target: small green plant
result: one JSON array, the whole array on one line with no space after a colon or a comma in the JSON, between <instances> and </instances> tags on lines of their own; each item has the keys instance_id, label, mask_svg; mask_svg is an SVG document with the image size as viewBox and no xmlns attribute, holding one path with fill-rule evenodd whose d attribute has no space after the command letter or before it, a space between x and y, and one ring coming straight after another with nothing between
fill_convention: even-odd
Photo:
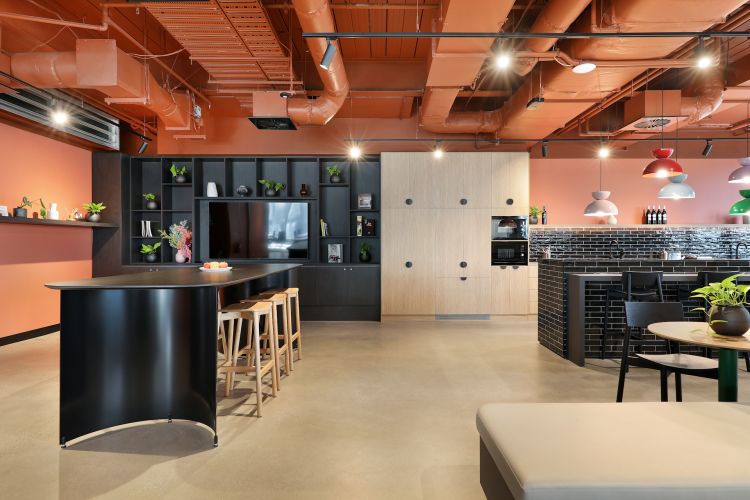
<instances>
[{"instance_id":1,"label":"small green plant","mask_svg":"<svg viewBox=\"0 0 750 500\"><path fill-rule=\"evenodd\" d=\"M89 203L86 203L81 206L90 214L97 214L102 212L107 207L102 203L98 203L93 202Z\"/></svg>"},{"instance_id":2,"label":"small green plant","mask_svg":"<svg viewBox=\"0 0 750 500\"><path fill-rule=\"evenodd\" d=\"M27 196L24 196L21 203L15 208L21 209L26 208L32 208L33 204L34 203L30 200L29 200Z\"/></svg>"},{"instance_id":3,"label":"small green plant","mask_svg":"<svg viewBox=\"0 0 750 500\"><path fill-rule=\"evenodd\" d=\"M156 253L156 251L160 248L161 244L161 242L157 242L152 245L150 245L143 243L141 244L140 253L147 255L150 255Z\"/></svg>"},{"instance_id":4,"label":"small green plant","mask_svg":"<svg viewBox=\"0 0 750 500\"><path fill-rule=\"evenodd\" d=\"M708 285L692 291L691 298L700 298L704 300L711 306L743 306L748 305L747 294L750 289L750 285L737 284L736 279L743 274L735 274L718 283L711 283ZM696 311L701 311L707 314L709 324L721 322L726 322L723 320L712 320L710 311L707 312L706 307L701 307L692 309Z\"/></svg>"},{"instance_id":5,"label":"small green plant","mask_svg":"<svg viewBox=\"0 0 750 500\"><path fill-rule=\"evenodd\" d=\"M529 216L534 217L536 216L537 217L541 214L541 210L536 206L531 206L529 210Z\"/></svg>"},{"instance_id":6,"label":"small green plant","mask_svg":"<svg viewBox=\"0 0 750 500\"><path fill-rule=\"evenodd\" d=\"M333 175L339 176L342 174L342 170L336 165L333 165L326 167L326 169L330 176L335 176Z\"/></svg>"},{"instance_id":7,"label":"small green plant","mask_svg":"<svg viewBox=\"0 0 750 500\"><path fill-rule=\"evenodd\" d=\"M45 205L43 201L40 197L39 201L40 207L39 214L41 218L46 219L47 217L47 210Z\"/></svg>"},{"instance_id":8,"label":"small green plant","mask_svg":"<svg viewBox=\"0 0 750 500\"><path fill-rule=\"evenodd\" d=\"M371 247L370 245L364 242L360 244L360 249L359 251L360 255L366 256L370 253Z\"/></svg>"},{"instance_id":9,"label":"small green plant","mask_svg":"<svg viewBox=\"0 0 750 500\"><path fill-rule=\"evenodd\" d=\"M150 201L155 201L156 199L156 195L152 193L146 193L142 195L145 200Z\"/></svg>"},{"instance_id":10,"label":"small green plant","mask_svg":"<svg viewBox=\"0 0 750 500\"><path fill-rule=\"evenodd\" d=\"M257 182L262 185L267 189L272 189L277 192L278 192L286 187L285 184L279 182L266 180L267 179L261 179Z\"/></svg>"},{"instance_id":11,"label":"small green plant","mask_svg":"<svg viewBox=\"0 0 750 500\"><path fill-rule=\"evenodd\" d=\"M179 168L173 163L170 168L170 171L173 177L176 177L180 175L185 175L187 170L186 166L181 167Z\"/></svg>"}]
</instances>

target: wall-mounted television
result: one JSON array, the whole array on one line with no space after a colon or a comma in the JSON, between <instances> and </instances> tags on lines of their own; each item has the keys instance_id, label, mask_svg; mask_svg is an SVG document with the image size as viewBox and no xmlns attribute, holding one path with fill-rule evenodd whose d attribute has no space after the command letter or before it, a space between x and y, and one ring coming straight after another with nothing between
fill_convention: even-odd
<instances>
[{"instance_id":1,"label":"wall-mounted television","mask_svg":"<svg viewBox=\"0 0 750 500\"><path fill-rule=\"evenodd\" d=\"M309 204L304 202L228 201L228 202L209 202L209 259L309 259Z\"/></svg>"}]
</instances>

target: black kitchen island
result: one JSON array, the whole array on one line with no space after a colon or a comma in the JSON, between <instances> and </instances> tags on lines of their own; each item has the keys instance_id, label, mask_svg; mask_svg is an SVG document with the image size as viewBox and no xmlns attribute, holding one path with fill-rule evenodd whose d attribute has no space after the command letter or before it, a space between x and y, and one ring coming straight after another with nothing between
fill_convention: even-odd
<instances>
[{"instance_id":1,"label":"black kitchen island","mask_svg":"<svg viewBox=\"0 0 750 500\"><path fill-rule=\"evenodd\" d=\"M164 419L184 419L206 424L213 432L216 446L217 319L220 289L227 304L267 289L294 284L297 264L256 264L233 268L230 272L212 273L201 272L196 267L104 277L85 280L50 283L46 287L61 290L60 381L60 443L64 448L67 442L93 432L128 423Z\"/></svg>"}]
</instances>

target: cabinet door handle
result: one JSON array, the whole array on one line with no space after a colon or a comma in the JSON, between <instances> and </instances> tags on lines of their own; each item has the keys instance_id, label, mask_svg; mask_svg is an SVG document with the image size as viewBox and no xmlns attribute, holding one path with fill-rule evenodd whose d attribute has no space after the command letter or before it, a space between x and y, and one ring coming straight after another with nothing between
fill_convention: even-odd
<instances>
[{"instance_id":1,"label":"cabinet door handle","mask_svg":"<svg viewBox=\"0 0 750 500\"><path fill-rule=\"evenodd\" d=\"M467 262L463 261L460 262L460 267L462 268L466 268L468 266Z\"/></svg>"},{"instance_id":2,"label":"cabinet door handle","mask_svg":"<svg viewBox=\"0 0 750 500\"><path fill-rule=\"evenodd\" d=\"M468 201L466 198L462 198L461 200L460 198L460 204L463 205L467 205Z\"/></svg>"},{"instance_id":3,"label":"cabinet door handle","mask_svg":"<svg viewBox=\"0 0 750 500\"><path fill-rule=\"evenodd\" d=\"M405 266L407 268L411 268L413 265L414 264L410 261L406 261Z\"/></svg>"},{"instance_id":4,"label":"cabinet door handle","mask_svg":"<svg viewBox=\"0 0 750 500\"><path fill-rule=\"evenodd\" d=\"M519 269L519 266L513 266L513 269Z\"/></svg>"},{"instance_id":5,"label":"cabinet door handle","mask_svg":"<svg viewBox=\"0 0 750 500\"><path fill-rule=\"evenodd\" d=\"M407 205L411 205L413 204L413 200L411 198L407 198L405 201L406 206Z\"/></svg>"},{"instance_id":6,"label":"cabinet door handle","mask_svg":"<svg viewBox=\"0 0 750 500\"><path fill-rule=\"evenodd\" d=\"M504 265L499 267L501 267L501 269L507 269L507 266Z\"/></svg>"},{"instance_id":7,"label":"cabinet door handle","mask_svg":"<svg viewBox=\"0 0 750 500\"><path fill-rule=\"evenodd\" d=\"M509 206L514 204L514 200L512 198L508 198L507 200L506 198L506 205L510 205Z\"/></svg>"},{"instance_id":8,"label":"cabinet door handle","mask_svg":"<svg viewBox=\"0 0 750 500\"><path fill-rule=\"evenodd\" d=\"M461 282L462 281L466 281L467 279L467 277L460 277Z\"/></svg>"}]
</instances>

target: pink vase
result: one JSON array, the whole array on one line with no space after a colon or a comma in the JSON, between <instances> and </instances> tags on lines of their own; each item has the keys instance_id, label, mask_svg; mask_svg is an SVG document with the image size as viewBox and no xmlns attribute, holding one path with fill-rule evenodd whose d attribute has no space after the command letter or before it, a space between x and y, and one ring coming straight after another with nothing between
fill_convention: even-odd
<instances>
[{"instance_id":1,"label":"pink vase","mask_svg":"<svg viewBox=\"0 0 750 500\"><path fill-rule=\"evenodd\" d=\"M181 252L183 251L178 250L176 253L175 257L175 261L180 264L184 263L188 260L187 259L183 253Z\"/></svg>"}]
</instances>

